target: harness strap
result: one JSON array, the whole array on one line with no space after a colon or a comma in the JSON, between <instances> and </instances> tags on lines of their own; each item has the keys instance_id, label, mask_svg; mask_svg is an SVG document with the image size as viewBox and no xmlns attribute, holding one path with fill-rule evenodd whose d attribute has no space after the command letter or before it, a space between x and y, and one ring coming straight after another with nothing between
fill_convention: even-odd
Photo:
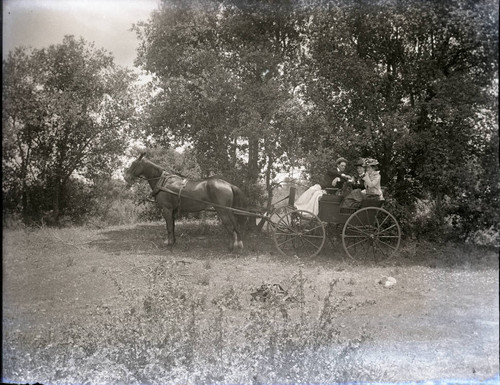
<instances>
[{"instance_id":1,"label":"harness strap","mask_svg":"<svg viewBox=\"0 0 500 385\"><path fill-rule=\"evenodd\" d=\"M175 193L173 191L165 187L169 178L173 177L177 177L177 175L173 174L169 174L165 171L163 171L156 184L152 192L151 191L151 196L154 197L161 191L166 191L171 193ZM188 179L187 178L182 181L182 184L179 190L177 195L178 197L178 204L177 208L180 212L181 202L181 196L182 192L186 185L188 181Z\"/></svg>"},{"instance_id":2,"label":"harness strap","mask_svg":"<svg viewBox=\"0 0 500 385\"><path fill-rule=\"evenodd\" d=\"M155 197L166 183L169 178L177 175L172 174L168 174L166 171L162 171L162 173L158 179L158 180L151 194L152 197Z\"/></svg>"},{"instance_id":3,"label":"harness strap","mask_svg":"<svg viewBox=\"0 0 500 385\"><path fill-rule=\"evenodd\" d=\"M152 197L155 197L160 191L164 191L174 195L178 196L179 203L177 208L180 212L181 204L182 192L188 182L187 178L182 181L182 184L178 192L176 192L169 188L165 186L169 178L174 177L178 177L178 175L173 174L169 174L165 171L163 171L156 184L151 194ZM265 214L263 215L261 209L247 209L243 210L224 206L220 205L210 202L194 198L187 198L216 208L222 208L230 211L238 215L248 216L252 217L261 218L268 218Z\"/></svg>"}]
</instances>

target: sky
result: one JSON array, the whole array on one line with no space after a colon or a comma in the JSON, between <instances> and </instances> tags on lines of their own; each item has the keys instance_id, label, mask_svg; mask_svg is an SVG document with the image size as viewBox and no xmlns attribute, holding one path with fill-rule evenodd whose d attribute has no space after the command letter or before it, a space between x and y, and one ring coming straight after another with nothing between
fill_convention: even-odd
<instances>
[{"instance_id":1,"label":"sky","mask_svg":"<svg viewBox=\"0 0 500 385\"><path fill-rule=\"evenodd\" d=\"M147 21L151 12L158 8L159 0L2 0L3 10L3 59L7 58L8 52L19 46L38 48L45 48L51 45L62 43L64 35L73 35L78 38L82 37L89 42L94 42L96 48L103 48L112 53L117 64L132 68L139 42L134 32L130 31L132 24L142 21Z\"/></svg>"}]
</instances>

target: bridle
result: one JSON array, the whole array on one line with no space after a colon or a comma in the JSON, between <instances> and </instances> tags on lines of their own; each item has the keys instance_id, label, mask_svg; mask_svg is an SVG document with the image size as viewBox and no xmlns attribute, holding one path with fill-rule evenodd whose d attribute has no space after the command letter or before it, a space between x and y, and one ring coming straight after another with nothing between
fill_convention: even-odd
<instances>
[{"instance_id":1,"label":"bridle","mask_svg":"<svg viewBox=\"0 0 500 385\"><path fill-rule=\"evenodd\" d=\"M160 179L161 177L162 176L151 178L147 178L143 176L138 176L135 178L140 179L141 179L145 181L156 180Z\"/></svg>"},{"instance_id":2,"label":"bridle","mask_svg":"<svg viewBox=\"0 0 500 385\"><path fill-rule=\"evenodd\" d=\"M132 175L134 179L141 179L147 181L153 180L157 180L161 178L162 177L162 173L159 177L147 178L143 176L134 176L134 172L137 167L138 167L138 163L134 163L136 162L140 162L142 160L136 160L130 167L128 171L128 173Z\"/></svg>"},{"instance_id":3,"label":"bridle","mask_svg":"<svg viewBox=\"0 0 500 385\"><path fill-rule=\"evenodd\" d=\"M147 178L141 175L137 176L133 176L133 178L138 179L140 179L146 181L151 181L158 180L165 177L170 178L168 177L174 176L178 176L177 174L173 173L165 175L167 173L163 170L160 175L157 177ZM134 170L138 167L138 163L134 162L130 167L128 171L130 175L134 175ZM140 162L142 160L136 160L136 162Z\"/></svg>"}]
</instances>

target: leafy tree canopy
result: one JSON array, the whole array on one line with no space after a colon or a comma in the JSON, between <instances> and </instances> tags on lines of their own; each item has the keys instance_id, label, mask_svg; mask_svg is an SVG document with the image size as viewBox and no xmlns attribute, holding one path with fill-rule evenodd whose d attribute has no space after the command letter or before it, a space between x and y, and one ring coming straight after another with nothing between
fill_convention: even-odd
<instances>
[{"instance_id":1,"label":"leafy tree canopy","mask_svg":"<svg viewBox=\"0 0 500 385\"><path fill-rule=\"evenodd\" d=\"M453 211L452 205L444 203L455 201L485 178L490 178L498 163L497 157L491 155L497 136L496 104L498 37L498 12L496 1L420 1L415 0L347 1L278 1L200 0L180 1L164 0L148 22L137 25L136 30L142 43L136 63L157 76L159 90L146 115L149 136L161 143L190 141L204 173L239 171L251 186L263 176L270 194L273 175L282 167L303 164L308 166L313 181L340 155L353 159L362 156L376 157L381 163L383 181L392 196L409 210L419 197L438 201L436 215L441 218ZM498 186L496 177L488 184Z\"/></svg>"},{"instance_id":2,"label":"leafy tree canopy","mask_svg":"<svg viewBox=\"0 0 500 385\"><path fill-rule=\"evenodd\" d=\"M70 179L77 175L91 180L103 174L109 174L116 169L120 155L127 146L127 134L134 112L134 101L131 83L134 77L128 70L116 66L111 55L105 51L96 48L82 39L66 36L62 43L48 48L31 50L19 47L3 61L3 128L2 157L3 169L6 174L4 186L10 193L11 205L20 205L25 215L35 214L40 208L47 210L52 209L57 215L70 203L65 201L65 187ZM46 198L43 202L39 202L41 194ZM35 194L38 200L35 205Z\"/></svg>"}]
</instances>

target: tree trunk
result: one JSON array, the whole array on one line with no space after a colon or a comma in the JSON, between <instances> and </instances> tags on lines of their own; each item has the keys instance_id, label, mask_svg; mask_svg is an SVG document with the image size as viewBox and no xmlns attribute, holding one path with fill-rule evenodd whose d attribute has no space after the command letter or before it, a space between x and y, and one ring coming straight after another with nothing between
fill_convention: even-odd
<instances>
[{"instance_id":1,"label":"tree trunk","mask_svg":"<svg viewBox=\"0 0 500 385\"><path fill-rule=\"evenodd\" d=\"M58 224L62 210L62 194L63 186L61 181L59 177L55 177L53 182L52 193L53 191L52 202L52 208L53 208L51 218L53 220L54 224Z\"/></svg>"},{"instance_id":2,"label":"tree trunk","mask_svg":"<svg viewBox=\"0 0 500 385\"><path fill-rule=\"evenodd\" d=\"M21 201L21 205L22 205L21 209L22 215L22 219L25 224L27 224L30 218L30 214L28 208L28 198L27 185L24 179L22 184Z\"/></svg>"},{"instance_id":3,"label":"tree trunk","mask_svg":"<svg viewBox=\"0 0 500 385\"><path fill-rule=\"evenodd\" d=\"M259 143L258 139L254 138L249 138L249 155L247 177L247 184L250 188L257 185L259 174L259 166L258 162L259 158ZM255 230L256 226L255 221L249 221L247 226L249 231ZM249 196L251 203L254 203L256 196Z\"/></svg>"},{"instance_id":4,"label":"tree trunk","mask_svg":"<svg viewBox=\"0 0 500 385\"><path fill-rule=\"evenodd\" d=\"M443 205L442 201L443 195L440 191L436 195L436 201L435 205L436 209L435 210L436 216L438 223L439 228L442 228L444 224L444 214Z\"/></svg>"},{"instance_id":5,"label":"tree trunk","mask_svg":"<svg viewBox=\"0 0 500 385\"><path fill-rule=\"evenodd\" d=\"M258 180L259 174L259 166L258 162L259 158L259 143L258 139L254 138L249 138L249 152L248 169L248 173L247 175L249 183L256 184Z\"/></svg>"},{"instance_id":6,"label":"tree trunk","mask_svg":"<svg viewBox=\"0 0 500 385\"><path fill-rule=\"evenodd\" d=\"M268 195L267 204L266 210L269 212L271 208L272 204L273 196L273 188L271 179L271 175L273 163L273 161L272 157L268 155L267 160L267 165L265 175L266 190Z\"/></svg>"}]
</instances>

